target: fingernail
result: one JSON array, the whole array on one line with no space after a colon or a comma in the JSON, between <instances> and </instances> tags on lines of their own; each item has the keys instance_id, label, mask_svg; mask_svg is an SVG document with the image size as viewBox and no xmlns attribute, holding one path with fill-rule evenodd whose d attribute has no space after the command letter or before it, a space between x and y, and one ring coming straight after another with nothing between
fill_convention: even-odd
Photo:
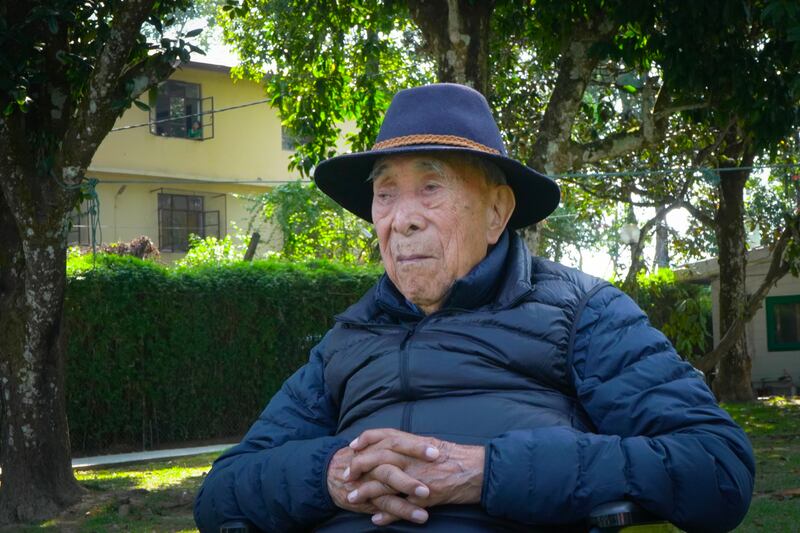
<instances>
[{"instance_id":1,"label":"fingernail","mask_svg":"<svg viewBox=\"0 0 800 533\"><path fill-rule=\"evenodd\" d=\"M439 456L439 452L438 448L432 447L428 447L425 452L426 456L431 459L435 459Z\"/></svg>"},{"instance_id":2,"label":"fingernail","mask_svg":"<svg viewBox=\"0 0 800 533\"><path fill-rule=\"evenodd\" d=\"M372 516L371 519L373 523L378 524L383 521L383 515L380 513L379 513Z\"/></svg>"},{"instance_id":3,"label":"fingernail","mask_svg":"<svg viewBox=\"0 0 800 533\"><path fill-rule=\"evenodd\" d=\"M358 438L356 438L348 445L352 448L356 448L358 444Z\"/></svg>"},{"instance_id":4,"label":"fingernail","mask_svg":"<svg viewBox=\"0 0 800 533\"><path fill-rule=\"evenodd\" d=\"M428 517L428 514L424 511L419 509L412 512L412 519L415 521L422 523L426 521Z\"/></svg>"},{"instance_id":5,"label":"fingernail","mask_svg":"<svg viewBox=\"0 0 800 533\"><path fill-rule=\"evenodd\" d=\"M414 491L416 496L424 498L428 496L429 496L430 492L428 488L424 486L417 486Z\"/></svg>"},{"instance_id":6,"label":"fingernail","mask_svg":"<svg viewBox=\"0 0 800 533\"><path fill-rule=\"evenodd\" d=\"M346 480L348 480L350 475L350 469L348 466L343 473L343 478Z\"/></svg>"},{"instance_id":7,"label":"fingernail","mask_svg":"<svg viewBox=\"0 0 800 533\"><path fill-rule=\"evenodd\" d=\"M348 494L347 498L349 502L353 503L356 499L358 496L358 490L354 490Z\"/></svg>"}]
</instances>

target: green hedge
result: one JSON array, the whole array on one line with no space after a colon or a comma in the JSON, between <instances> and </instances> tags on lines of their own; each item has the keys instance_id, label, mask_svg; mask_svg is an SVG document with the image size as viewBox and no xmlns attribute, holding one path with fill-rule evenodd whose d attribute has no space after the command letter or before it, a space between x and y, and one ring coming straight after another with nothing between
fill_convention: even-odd
<instances>
[{"instance_id":1,"label":"green hedge","mask_svg":"<svg viewBox=\"0 0 800 533\"><path fill-rule=\"evenodd\" d=\"M323 262L295 265L274 260L230 265L173 269L128 257L99 256L93 269L91 258L84 257L69 261L65 316L68 340L67 365L67 405L73 450L82 452L119 447L149 447L168 442L241 435L288 376L307 360L309 350L332 325L332 317L358 299L380 274L377 269L347 268Z\"/></svg>"}]
</instances>

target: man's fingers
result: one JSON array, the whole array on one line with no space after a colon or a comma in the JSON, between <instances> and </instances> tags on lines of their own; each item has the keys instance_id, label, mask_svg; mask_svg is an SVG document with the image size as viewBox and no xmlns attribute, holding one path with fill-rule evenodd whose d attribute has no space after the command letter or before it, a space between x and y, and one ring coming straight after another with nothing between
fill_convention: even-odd
<instances>
[{"instance_id":1,"label":"man's fingers","mask_svg":"<svg viewBox=\"0 0 800 533\"><path fill-rule=\"evenodd\" d=\"M375 525L384 526L388 525L396 521L400 520L400 518L390 514L386 512L381 512L373 515L371 519Z\"/></svg>"},{"instance_id":2,"label":"man's fingers","mask_svg":"<svg viewBox=\"0 0 800 533\"><path fill-rule=\"evenodd\" d=\"M373 499L372 502L381 512L373 516L373 522L382 525L390 522L382 522L386 513L395 517L417 523L422 523L426 522L428 518L428 514L426 510L420 507L413 505L403 498L395 495L386 495ZM375 516L380 515L380 523L375 522Z\"/></svg>"},{"instance_id":3,"label":"man's fingers","mask_svg":"<svg viewBox=\"0 0 800 533\"><path fill-rule=\"evenodd\" d=\"M408 462L408 457L397 453L388 449L379 449L375 450L369 450L356 454L351 461L349 468L346 473L346 479L349 481L355 481L363 474L370 471L379 466L384 464L396 466L400 468L404 468Z\"/></svg>"},{"instance_id":4,"label":"man's fingers","mask_svg":"<svg viewBox=\"0 0 800 533\"><path fill-rule=\"evenodd\" d=\"M357 489L350 492L347 497L348 501L352 504L362 503L389 494L401 493L421 499L427 497L430 493L429 488L393 465L380 465L372 471L370 475L371 479L359 485Z\"/></svg>"},{"instance_id":5,"label":"man's fingers","mask_svg":"<svg viewBox=\"0 0 800 533\"><path fill-rule=\"evenodd\" d=\"M435 439L427 438L396 430L388 429L375 429L365 431L350 443L350 448L358 451L362 451L374 445L380 448L387 448L399 453L423 460L436 460L439 456L439 451Z\"/></svg>"}]
</instances>

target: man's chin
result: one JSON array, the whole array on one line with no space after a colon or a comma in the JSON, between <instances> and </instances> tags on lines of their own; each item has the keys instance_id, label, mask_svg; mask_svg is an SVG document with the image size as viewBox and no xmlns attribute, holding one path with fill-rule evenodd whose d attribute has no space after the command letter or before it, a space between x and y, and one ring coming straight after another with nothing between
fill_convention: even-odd
<instances>
[{"instance_id":1,"label":"man's chin","mask_svg":"<svg viewBox=\"0 0 800 533\"><path fill-rule=\"evenodd\" d=\"M435 291L428 291L410 290L404 291L401 287L397 287L407 300L422 310L434 309L438 307L442 300L445 292L438 292L434 294Z\"/></svg>"}]
</instances>

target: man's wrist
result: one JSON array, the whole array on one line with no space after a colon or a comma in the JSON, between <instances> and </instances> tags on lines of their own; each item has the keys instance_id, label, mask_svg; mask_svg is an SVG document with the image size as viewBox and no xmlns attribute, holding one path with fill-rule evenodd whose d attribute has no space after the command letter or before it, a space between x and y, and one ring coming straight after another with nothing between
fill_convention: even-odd
<instances>
[{"instance_id":1,"label":"man's wrist","mask_svg":"<svg viewBox=\"0 0 800 533\"><path fill-rule=\"evenodd\" d=\"M453 491L453 496L449 503L464 504L474 504L480 502L484 476L485 450L484 446L454 445L449 454L448 460L453 461L458 470L457 478L457 485Z\"/></svg>"},{"instance_id":2,"label":"man's wrist","mask_svg":"<svg viewBox=\"0 0 800 533\"><path fill-rule=\"evenodd\" d=\"M344 446L337 449L331 454L326 467L326 478L325 480L326 492L332 504L336 507L343 508L344 498L347 491L345 487L344 471L348 466L353 454L345 441Z\"/></svg>"}]
</instances>

